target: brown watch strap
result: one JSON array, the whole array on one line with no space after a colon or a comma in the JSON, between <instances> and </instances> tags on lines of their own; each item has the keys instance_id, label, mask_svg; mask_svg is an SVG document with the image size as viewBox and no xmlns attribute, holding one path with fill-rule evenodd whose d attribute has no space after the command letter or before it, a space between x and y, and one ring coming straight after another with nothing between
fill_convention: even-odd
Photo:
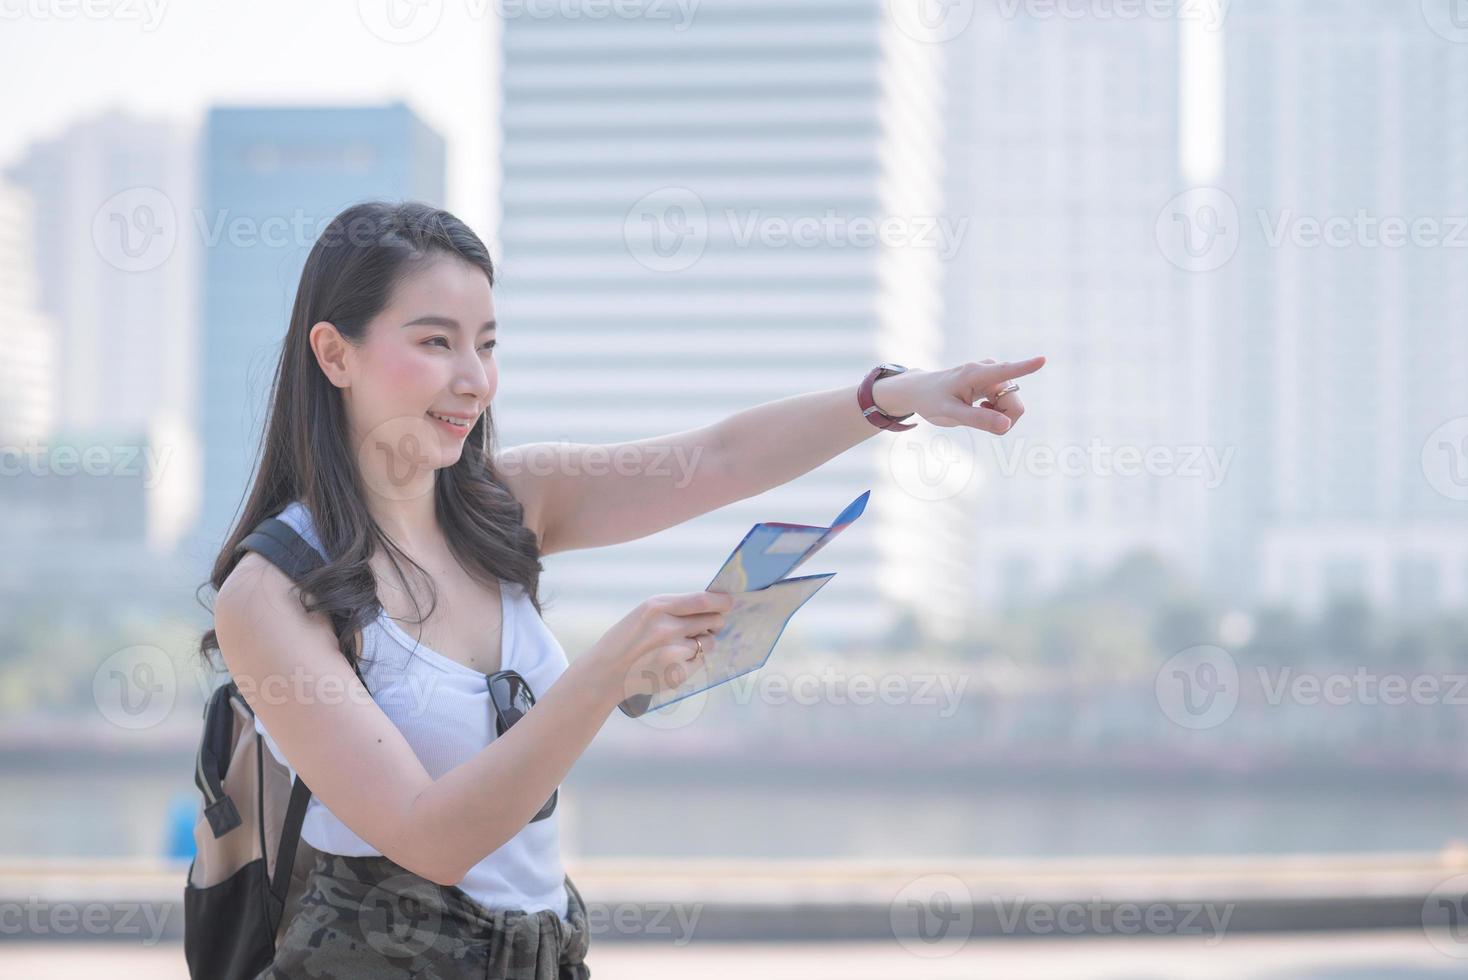
<instances>
[{"instance_id":1,"label":"brown watch strap","mask_svg":"<svg viewBox=\"0 0 1468 980\"><path fill-rule=\"evenodd\" d=\"M866 375L858 389L857 400L865 418L875 426L884 430L895 431L911 429L916 427L915 423L903 424L902 419L912 418L913 412L899 418L891 416L883 412L876 406L873 395L873 389L876 381L888 376L900 373L906 368L898 369L890 364L879 364Z\"/></svg>"}]
</instances>

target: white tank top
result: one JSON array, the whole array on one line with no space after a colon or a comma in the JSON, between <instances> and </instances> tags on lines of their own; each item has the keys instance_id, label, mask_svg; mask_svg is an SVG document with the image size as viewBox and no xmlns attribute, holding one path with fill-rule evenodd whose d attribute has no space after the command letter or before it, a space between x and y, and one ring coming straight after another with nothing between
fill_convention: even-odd
<instances>
[{"instance_id":1,"label":"white tank top","mask_svg":"<svg viewBox=\"0 0 1468 980\"><path fill-rule=\"evenodd\" d=\"M364 628L360 669L375 701L403 734L430 776L437 779L473 756L496 737L485 675L414 641L383 609L377 619ZM530 824L472 868L457 886L487 909L553 910L565 921L568 903L557 836L562 794L554 813ZM503 617L501 669L514 669L525 678L538 701L569 665L563 649L538 614L522 585L501 581ZM355 834L313 794L304 819L302 838L318 850L349 857L381 854ZM295 500L278 515L320 553L326 555L305 505ZM276 758L289 768L289 764L256 715L255 726Z\"/></svg>"}]
</instances>

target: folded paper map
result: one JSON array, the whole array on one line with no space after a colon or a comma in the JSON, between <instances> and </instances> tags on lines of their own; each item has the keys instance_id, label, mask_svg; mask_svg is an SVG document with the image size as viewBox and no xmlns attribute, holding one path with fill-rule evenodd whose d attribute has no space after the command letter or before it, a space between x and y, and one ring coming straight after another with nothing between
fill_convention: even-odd
<instances>
[{"instance_id":1,"label":"folded paper map","mask_svg":"<svg viewBox=\"0 0 1468 980\"><path fill-rule=\"evenodd\" d=\"M861 515L871 493L868 489L845 508L829 528L774 522L755 524L725 562L705 590L733 594L734 604L701 667L679 687L652 695L636 695L621 702L620 709L631 718L667 706L763 666L793 614L835 575L831 573L793 578L785 578Z\"/></svg>"}]
</instances>

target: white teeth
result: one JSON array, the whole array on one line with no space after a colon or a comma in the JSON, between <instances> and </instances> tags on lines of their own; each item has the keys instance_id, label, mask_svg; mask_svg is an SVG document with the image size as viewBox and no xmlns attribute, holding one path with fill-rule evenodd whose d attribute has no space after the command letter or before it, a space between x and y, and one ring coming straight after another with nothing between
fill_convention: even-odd
<instances>
[{"instance_id":1,"label":"white teeth","mask_svg":"<svg viewBox=\"0 0 1468 980\"><path fill-rule=\"evenodd\" d=\"M426 413L435 418L459 427L467 427L468 423L467 421L461 421L449 418L430 412Z\"/></svg>"}]
</instances>

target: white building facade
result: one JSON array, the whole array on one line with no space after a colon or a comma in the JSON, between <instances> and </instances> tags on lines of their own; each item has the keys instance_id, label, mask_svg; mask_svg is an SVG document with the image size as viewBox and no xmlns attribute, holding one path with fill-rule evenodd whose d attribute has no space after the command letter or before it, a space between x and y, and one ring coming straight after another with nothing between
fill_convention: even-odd
<instances>
[{"instance_id":1,"label":"white building facade","mask_svg":"<svg viewBox=\"0 0 1468 980\"><path fill-rule=\"evenodd\" d=\"M929 368L941 366L942 193L942 45L915 39L880 2L719 2L697 4L690 21L648 16L605 22L512 17L504 22L502 261L496 295L503 374L495 419L506 444L543 442L609 443L683 431L780 397L850 385L884 359ZM908 434L881 433L786 485L640 541L547 559L547 616L566 628L604 629L653 593L703 589L753 522L829 523L858 493L873 491L864 517L796 574L839 573L792 622L786 636L816 644L873 643L912 623L929 636L955 636L967 597L955 498L934 496L903 471L930 436L926 424Z\"/></svg>"}]
</instances>

